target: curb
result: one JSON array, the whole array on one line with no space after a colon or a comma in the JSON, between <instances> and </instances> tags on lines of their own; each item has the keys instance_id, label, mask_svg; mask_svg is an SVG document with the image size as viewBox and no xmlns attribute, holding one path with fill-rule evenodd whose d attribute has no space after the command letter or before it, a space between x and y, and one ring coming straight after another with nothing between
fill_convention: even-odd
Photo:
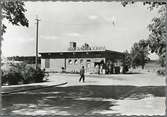
<instances>
[{"instance_id":1,"label":"curb","mask_svg":"<svg viewBox=\"0 0 167 117\"><path fill-rule=\"evenodd\" d=\"M35 90L48 88L58 86L64 85L68 83L69 82L65 82L63 83L49 86L37 85L33 85L36 86L40 86L38 87L34 87L20 90L15 90L7 92L1 92L2 95L8 95L14 93L27 91L31 90ZM26 87L26 86L25 85L25 87Z\"/></svg>"}]
</instances>

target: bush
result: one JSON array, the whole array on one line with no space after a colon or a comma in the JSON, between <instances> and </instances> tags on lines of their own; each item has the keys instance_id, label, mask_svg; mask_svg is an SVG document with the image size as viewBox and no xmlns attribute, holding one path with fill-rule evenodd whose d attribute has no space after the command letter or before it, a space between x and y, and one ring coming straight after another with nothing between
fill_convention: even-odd
<instances>
[{"instance_id":1,"label":"bush","mask_svg":"<svg viewBox=\"0 0 167 117\"><path fill-rule=\"evenodd\" d=\"M34 79L35 69L31 67L26 67L24 71L22 73L22 79L24 84L33 83L34 81Z\"/></svg>"},{"instance_id":2,"label":"bush","mask_svg":"<svg viewBox=\"0 0 167 117\"><path fill-rule=\"evenodd\" d=\"M22 79L22 78L21 74L14 72L9 72L9 73L4 75L4 79L7 79L7 83L10 85L17 85Z\"/></svg>"},{"instance_id":3,"label":"bush","mask_svg":"<svg viewBox=\"0 0 167 117\"><path fill-rule=\"evenodd\" d=\"M157 71L158 76L159 75L165 76L167 73L166 74L166 69L164 68L160 69Z\"/></svg>"},{"instance_id":4,"label":"bush","mask_svg":"<svg viewBox=\"0 0 167 117\"><path fill-rule=\"evenodd\" d=\"M43 80L45 75L45 71L40 69L41 68L37 68L37 71L36 69L33 75L33 77L36 83L44 81Z\"/></svg>"},{"instance_id":5,"label":"bush","mask_svg":"<svg viewBox=\"0 0 167 117\"><path fill-rule=\"evenodd\" d=\"M11 64L11 66L10 70L3 73L2 78L2 84L16 85L20 83L18 82L22 82L23 84L34 83L42 82L44 78L45 74L45 71L44 71L39 68L37 68L37 70L34 68L26 65L26 64L20 63L22 64Z\"/></svg>"},{"instance_id":6,"label":"bush","mask_svg":"<svg viewBox=\"0 0 167 117\"><path fill-rule=\"evenodd\" d=\"M18 72L8 71L10 72L3 73L2 78L2 84L15 85L17 85L22 79L22 78L21 74L17 73Z\"/></svg>"}]
</instances>

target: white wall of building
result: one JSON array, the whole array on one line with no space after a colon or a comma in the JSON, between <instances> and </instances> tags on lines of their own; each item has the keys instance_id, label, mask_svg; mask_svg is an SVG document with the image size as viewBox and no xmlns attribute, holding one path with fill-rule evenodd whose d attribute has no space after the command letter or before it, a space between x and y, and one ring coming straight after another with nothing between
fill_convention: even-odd
<instances>
[{"instance_id":1,"label":"white wall of building","mask_svg":"<svg viewBox=\"0 0 167 117\"><path fill-rule=\"evenodd\" d=\"M46 67L46 61L47 59L41 59L41 67L42 69L45 68L47 72L48 71L52 71L61 72L62 71L62 67L65 67L65 59L48 59L49 61L47 64L50 64L48 66L50 67Z\"/></svg>"},{"instance_id":2,"label":"white wall of building","mask_svg":"<svg viewBox=\"0 0 167 117\"><path fill-rule=\"evenodd\" d=\"M85 71L88 73L97 73L97 69L98 70L95 66L95 62L99 62L103 60L105 63L105 58L70 58L66 59L49 59L49 64L50 65L47 65L49 68L46 67L46 64L47 63L48 64L46 61L46 59L41 59L41 68L44 69L45 67L46 71L51 71L62 72L62 67L66 68L65 71L68 72L79 72L82 66L86 67L85 68Z\"/></svg>"},{"instance_id":3,"label":"white wall of building","mask_svg":"<svg viewBox=\"0 0 167 117\"><path fill-rule=\"evenodd\" d=\"M54 71L61 72L62 71L62 67L66 66L65 65L65 59L50 59L50 68Z\"/></svg>"},{"instance_id":4,"label":"white wall of building","mask_svg":"<svg viewBox=\"0 0 167 117\"><path fill-rule=\"evenodd\" d=\"M45 67L45 59L41 59L41 69L44 69Z\"/></svg>"},{"instance_id":5,"label":"white wall of building","mask_svg":"<svg viewBox=\"0 0 167 117\"><path fill-rule=\"evenodd\" d=\"M70 59L66 59L66 71L69 72L79 72L82 66L86 67L85 68L85 71L88 73L93 73L97 72L97 68L96 70L94 62L95 63L96 62L100 62L101 60L105 61L105 58L68 58Z\"/></svg>"}]
</instances>

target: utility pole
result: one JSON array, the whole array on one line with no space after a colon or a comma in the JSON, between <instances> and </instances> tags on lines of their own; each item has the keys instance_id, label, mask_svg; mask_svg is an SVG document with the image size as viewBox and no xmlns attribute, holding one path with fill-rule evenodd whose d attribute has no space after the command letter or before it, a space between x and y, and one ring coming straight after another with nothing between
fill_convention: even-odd
<instances>
[{"instance_id":1,"label":"utility pole","mask_svg":"<svg viewBox=\"0 0 167 117\"><path fill-rule=\"evenodd\" d=\"M166 28L166 32L167 30L167 16L165 22ZM166 10L166 16L167 14L167 1L165 6ZM167 89L167 87L165 91L166 91L165 93L167 97ZM166 58L164 59L167 59L167 50L166 52ZM167 36L166 38L166 46L167 44ZM167 105L167 98L165 102ZM164 114L167 114L167 107L166 109L166 113ZM167 63L166 65L166 71L167 69ZM166 83L167 81L167 75L166 77ZM167 49L167 45L166 48Z\"/></svg>"},{"instance_id":2,"label":"utility pole","mask_svg":"<svg viewBox=\"0 0 167 117\"><path fill-rule=\"evenodd\" d=\"M2 14L2 2L4 1L0 1L0 117L2 113L2 83L1 85L2 79L2 75L1 62L2 60L1 53L2 55L1 46L2 48L1 44L3 39L2 34L3 34L2 31L2 17L3 19Z\"/></svg>"},{"instance_id":3,"label":"utility pole","mask_svg":"<svg viewBox=\"0 0 167 117\"><path fill-rule=\"evenodd\" d=\"M39 21L38 17L34 20L36 20L36 53L35 66L37 70L38 64L38 33L39 27L39 23L40 19Z\"/></svg>"}]
</instances>

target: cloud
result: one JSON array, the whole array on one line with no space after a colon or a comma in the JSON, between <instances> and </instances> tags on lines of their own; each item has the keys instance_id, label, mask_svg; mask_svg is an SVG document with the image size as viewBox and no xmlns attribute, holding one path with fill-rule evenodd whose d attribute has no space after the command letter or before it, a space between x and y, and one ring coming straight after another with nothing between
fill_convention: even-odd
<instances>
[{"instance_id":1,"label":"cloud","mask_svg":"<svg viewBox=\"0 0 167 117\"><path fill-rule=\"evenodd\" d=\"M72 32L73 33L68 33L65 35L73 37L78 37L82 35L80 33Z\"/></svg>"},{"instance_id":2,"label":"cloud","mask_svg":"<svg viewBox=\"0 0 167 117\"><path fill-rule=\"evenodd\" d=\"M18 42L16 43L30 43L36 39L32 38L24 38L18 37L20 38L17 37L15 38L11 38L16 41Z\"/></svg>"},{"instance_id":3,"label":"cloud","mask_svg":"<svg viewBox=\"0 0 167 117\"><path fill-rule=\"evenodd\" d=\"M103 19L108 22L116 22L117 20L115 16L111 17L112 16L104 16Z\"/></svg>"},{"instance_id":4,"label":"cloud","mask_svg":"<svg viewBox=\"0 0 167 117\"><path fill-rule=\"evenodd\" d=\"M58 36L50 36L44 35L39 38L42 38L46 40L55 40L59 38Z\"/></svg>"},{"instance_id":5,"label":"cloud","mask_svg":"<svg viewBox=\"0 0 167 117\"><path fill-rule=\"evenodd\" d=\"M95 15L90 15L92 16L88 16L88 19L93 20L95 20L99 18L99 17Z\"/></svg>"}]
</instances>

